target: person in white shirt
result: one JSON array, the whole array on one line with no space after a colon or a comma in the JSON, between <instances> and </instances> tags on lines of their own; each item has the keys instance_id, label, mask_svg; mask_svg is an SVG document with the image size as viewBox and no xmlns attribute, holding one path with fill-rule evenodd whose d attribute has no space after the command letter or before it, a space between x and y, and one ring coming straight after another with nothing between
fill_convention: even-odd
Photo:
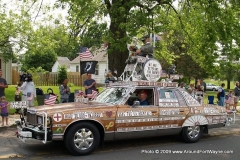
<instances>
[{"instance_id":1,"label":"person in white shirt","mask_svg":"<svg viewBox=\"0 0 240 160\"><path fill-rule=\"evenodd\" d=\"M25 79L25 80L21 86L20 88L22 93L22 101L28 101L29 103L29 107L33 107L34 105L34 101L36 98L36 91L35 86L32 80L32 76L29 74L28 74Z\"/></svg>"}]
</instances>

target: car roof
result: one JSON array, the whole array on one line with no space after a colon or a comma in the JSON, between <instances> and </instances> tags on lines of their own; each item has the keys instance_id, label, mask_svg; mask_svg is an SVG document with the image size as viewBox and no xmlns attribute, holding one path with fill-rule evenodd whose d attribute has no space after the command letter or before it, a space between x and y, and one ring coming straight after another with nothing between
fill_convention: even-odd
<instances>
[{"instance_id":1,"label":"car roof","mask_svg":"<svg viewBox=\"0 0 240 160\"><path fill-rule=\"evenodd\" d=\"M135 87L140 86L138 87L142 86L141 87L143 86L148 87L152 86L150 87L167 87L176 88L178 87L178 83L176 82L157 82L141 81L120 81L116 82L108 85L111 86L115 87L119 86L123 86L121 87L125 86L128 87L126 86L131 86Z\"/></svg>"}]
</instances>

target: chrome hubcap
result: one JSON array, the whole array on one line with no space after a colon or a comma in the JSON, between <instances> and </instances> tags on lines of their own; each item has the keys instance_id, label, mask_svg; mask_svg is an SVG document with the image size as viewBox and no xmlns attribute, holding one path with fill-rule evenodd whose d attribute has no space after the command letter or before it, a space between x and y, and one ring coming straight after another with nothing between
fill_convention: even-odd
<instances>
[{"instance_id":1,"label":"chrome hubcap","mask_svg":"<svg viewBox=\"0 0 240 160\"><path fill-rule=\"evenodd\" d=\"M199 135L200 131L200 126L192 126L188 127L188 136L191 138L195 138Z\"/></svg>"},{"instance_id":2,"label":"chrome hubcap","mask_svg":"<svg viewBox=\"0 0 240 160\"><path fill-rule=\"evenodd\" d=\"M89 129L83 128L81 129L80 129L75 133L74 138L74 143L77 148L81 150L85 150L92 146L94 139L93 134Z\"/></svg>"}]
</instances>

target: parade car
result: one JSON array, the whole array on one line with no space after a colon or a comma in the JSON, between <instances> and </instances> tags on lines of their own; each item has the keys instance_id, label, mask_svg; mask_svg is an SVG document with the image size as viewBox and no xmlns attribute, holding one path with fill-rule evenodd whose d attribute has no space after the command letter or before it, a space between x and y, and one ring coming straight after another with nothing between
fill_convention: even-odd
<instances>
[{"instance_id":1,"label":"parade car","mask_svg":"<svg viewBox=\"0 0 240 160\"><path fill-rule=\"evenodd\" d=\"M176 82L140 80L138 81L119 81L114 83L110 83L95 99L91 100L81 97L76 97L75 102L69 103L56 104L53 106L45 105L27 108L27 113L26 117L21 114L21 121L16 122L18 131L17 136L24 142L30 139L40 140L44 143L61 140L72 155L86 155L91 153L101 144L107 141L135 138L141 138L153 136L157 136L179 134L185 142L193 143L199 141L203 133L208 133L208 130L215 127L223 127L230 124L234 119L226 112L225 108L215 105L205 104L201 104L191 95L187 91L180 88ZM140 105L138 99L138 95L143 89L146 94L149 105ZM133 104L129 105L130 100ZM151 78L151 73L149 77Z\"/></svg>"}]
</instances>

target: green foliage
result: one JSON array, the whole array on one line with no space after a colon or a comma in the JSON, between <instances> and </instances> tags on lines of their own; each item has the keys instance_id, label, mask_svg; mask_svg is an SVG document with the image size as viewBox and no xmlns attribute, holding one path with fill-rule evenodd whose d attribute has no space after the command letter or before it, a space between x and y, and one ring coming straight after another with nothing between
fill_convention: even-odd
<instances>
[{"instance_id":1,"label":"green foliage","mask_svg":"<svg viewBox=\"0 0 240 160\"><path fill-rule=\"evenodd\" d=\"M70 87L73 87L75 85L72 83L68 83L69 88Z\"/></svg>"},{"instance_id":2,"label":"green foliage","mask_svg":"<svg viewBox=\"0 0 240 160\"><path fill-rule=\"evenodd\" d=\"M14 54L18 53L24 46L25 42L25 38L27 37L27 33L26 31L30 30L30 25L29 20L11 11L7 12L6 9L6 4L0 2L0 57L2 57L4 61L8 62L9 60L14 58Z\"/></svg>"},{"instance_id":3,"label":"green foliage","mask_svg":"<svg viewBox=\"0 0 240 160\"><path fill-rule=\"evenodd\" d=\"M33 81L33 82L38 80L39 78L40 80L40 76L39 73L44 73L48 72L46 71L41 67L37 67L39 68L31 68L25 71L26 72L30 73L32 75Z\"/></svg>"},{"instance_id":4,"label":"green foliage","mask_svg":"<svg viewBox=\"0 0 240 160\"><path fill-rule=\"evenodd\" d=\"M67 70L66 66L62 66L58 67L58 75L57 82L58 84L62 84L65 79L67 79Z\"/></svg>"}]
</instances>

